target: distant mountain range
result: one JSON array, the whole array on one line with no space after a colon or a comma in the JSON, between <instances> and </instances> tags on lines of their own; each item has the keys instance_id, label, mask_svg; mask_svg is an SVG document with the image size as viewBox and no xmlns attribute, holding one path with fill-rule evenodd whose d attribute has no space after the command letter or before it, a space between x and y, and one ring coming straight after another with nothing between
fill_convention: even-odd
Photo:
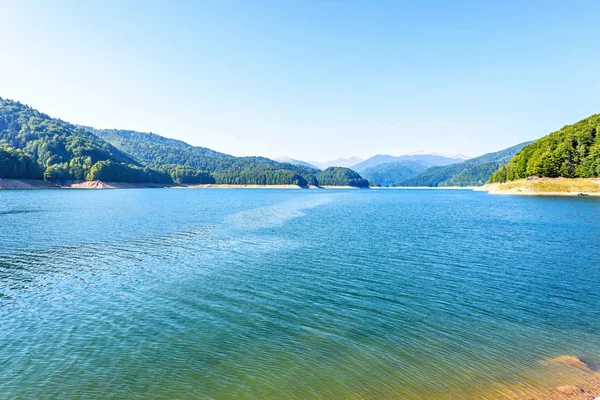
<instances>
[{"instance_id":1,"label":"distant mountain range","mask_svg":"<svg viewBox=\"0 0 600 400\"><path fill-rule=\"evenodd\" d=\"M333 159L325 162L313 161L304 161L288 157L279 157L274 159L275 161L319 169L323 170L329 167L345 167L350 168L359 173L365 170L385 163L400 162L412 164L412 168L417 167L418 170L433 166L441 166L461 162L469 158L469 157L457 154L430 153L424 152L417 152L400 156L382 155L376 155L366 160L359 157L350 157Z\"/></svg>"},{"instance_id":2,"label":"distant mountain range","mask_svg":"<svg viewBox=\"0 0 600 400\"><path fill-rule=\"evenodd\" d=\"M432 153L424 152L417 152L399 156L385 155L379 154L364 160L357 157L341 158L323 163L315 162L307 162L287 157L281 157L276 159L277 161L305 167L321 168L330 165L350 165L351 169L357 172L364 178L368 180L373 184L384 186L400 185L406 180L431 168L440 168L465 162L469 157L459 154Z\"/></svg>"},{"instance_id":3,"label":"distant mountain range","mask_svg":"<svg viewBox=\"0 0 600 400\"><path fill-rule=\"evenodd\" d=\"M320 169L325 169L331 167L345 167L350 168L354 165L363 161L363 159L358 157L349 157L345 158L341 157L335 159L324 162L313 161L309 161L308 164L315 166Z\"/></svg>"},{"instance_id":4,"label":"distant mountain range","mask_svg":"<svg viewBox=\"0 0 600 400\"><path fill-rule=\"evenodd\" d=\"M352 169L360 173L366 169L376 167L381 164L411 162L420 164L427 167L448 165L461 162L465 160L465 156L457 155L443 155L439 153L415 153L401 156L381 155L376 155L366 160L351 166Z\"/></svg>"},{"instance_id":5,"label":"distant mountain range","mask_svg":"<svg viewBox=\"0 0 600 400\"><path fill-rule=\"evenodd\" d=\"M361 175L372 183L384 186L424 186L428 187L451 186L479 186L485 184L493 173L508 162L512 156L530 142L526 142L498 152L490 153L464 161L443 165L428 165L423 159L416 161L409 161L404 160L388 163L384 163L361 171ZM428 157L424 160L442 162L448 161L437 158Z\"/></svg>"},{"instance_id":6,"label":"distant mountain range","mask_svg":"<svg viewBox=\"0 0 600 400\"><path fill-rule=\"evenodd\" d=\"M509 162L512 157L531 142L525 142L497 152L490 153L458 163L445 166L437 166L429 168L414 175L397 182L396 186L421 186L432 187L455 186L480 186L485 184L493 173L501 167Z\"/></svg>"}]
</instances>

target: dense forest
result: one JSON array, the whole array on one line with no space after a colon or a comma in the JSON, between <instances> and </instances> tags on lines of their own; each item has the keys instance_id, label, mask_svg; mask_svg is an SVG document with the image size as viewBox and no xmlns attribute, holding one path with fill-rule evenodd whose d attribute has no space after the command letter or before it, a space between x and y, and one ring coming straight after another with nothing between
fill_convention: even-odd
<instances>
[{"instance_id":1,"label":"dense forest","mask_svg":"<svg viewBox=\"0 0 600 400\"><path fill-rule=\"evenodd\" d=\"M8 147L0 146L0 178L7 178L20 179L24 178L29 179L43 179L43 172L37 162L20 150Z\"/></svg>"},{"instance_id":2,"label":"dense forest","mask_svg":"<svg viewBox=\"0 0 600 400\"><path fill-rule=\"evenodd\" d=\"M509 163L498 170L490 177L490 182L501 182L530 177L528 176L549 177L585 178L600 176L600 140L598 136L600 129L600 114L596 114L574 124L566 126L561 129L533 142L524 148L511 159Z\"/></svg>"},{"instance_id":3,"label":"dense forest","mask_svg":"<svg viewBox=\"0 0 600 400\"><path fill-rule=\"evenodd\" d=\"M461 186L480 186L485 184L493 173L499 168L508 163L513 156L530 142L527 142L496 152L483 155L460 163L443 166L432 167L401 181L395 184L399 186L424 186L428 187Z\"/></svg>"},{"instance_id":4,"label":"dense forest","mask_svg":"<svg viewBox=\"0 0 600 400\"><path fill-rule=\"evenodd\" d=\"M91 133L105 140L121 150L135 157L148 165L158 169L160 165L178 165L187 168L204 171L218 184L252 184L271 185L275 184L318 185L316 175L319 171L315 169L286 163L280 163L267 158L259 157L237 157L214 151L208 148L193 146L178 140L166 138L156 134L122 130L98 130L91 128L85 128Z\"/></svg>"},{"instance_id":5,"label":"dense forest","mask_svg":"<svg viewBox=\"0 0 600 400\"><path fill-rule=\"evenodd\" d=\"M93 179L116 180L111 174L115 172L128 178L127 182L153 182L160 181L162 175L145 168L134 159L81 128L58 119L54 119L21 103L0 98L0 145L5 148L3 157L7 157L6 152L11 153L16 165L12 168L3 167L0 171L0 177L14 177L15 171L19 171L19 178L39 179L42 170L41 177L47 180L89 180ZM31 165L32 160L38 167ZM6 150L9 146L13 150ZM23 167L24 163L30 166Z\"/></svg>"},{"instance_id":6,"label":"dense forest","mask_svg":"<svg viewBox=\"0 0 600 400\"><path fill-rule=\"evenodd\" d=\"M236 157L201 147L192 146L184 142L163 137L155 134L121 130L101 130L72 124L53 118L19 102L0 98L0 178L43 179L52 181L95 180L136 183L191 184L221 183L228 184L291 184L303 186L320 184L316 176L321 171L306 166L281 163L262 157ZM362 178L353 175L344 181L345 171L338 174L337 184L350 186L363 185Z\"/></svg>"},{"instance_id":7,"label":"dense forest","mask_svg":"<svg viewBox=\"0 0 600 400\"><path fill-rule=\"evenodd\" d=\"M195 184L215 184L215 179L206 172L195 169L187 166L174 164L163 164L156 167L157 171L168 174L175 183L192 185Z\"/></svg>"},{"instance_id":8,"label":"dense forest","mask_svg":"<svg viewBox=\"0 0 600 400\"><path fill-rule=\"evenodd\" d=\"M330 167L318 173L317 178L320 185L325 186L342 186L365 187L369 187L369 181L363 178L356 172L348 168L342 167Z\"/></svg>"},{"instance_id":9,"label":"dense forest","mask_svg":"<svg viewBox=\"0 0 600 400\"><path fill-rule=\"evenodd\" d=\"M112 144L119 149L131 155L153 167L160 170L160 164L181 165L205 171L212 177L217 184L257 184L264 185L291 184L303 186L310 185L318 186L322 185L363 187L368 185L365 179L355 172L346 168L338 167L329 168L327 173L307 166L288 163L282 163L263 157L236 157L201 147L192 146L182 141L166 138L155 134L121 130L97 130L90 128L86 128L92 133Z\"/></svg>"}]
</instances>

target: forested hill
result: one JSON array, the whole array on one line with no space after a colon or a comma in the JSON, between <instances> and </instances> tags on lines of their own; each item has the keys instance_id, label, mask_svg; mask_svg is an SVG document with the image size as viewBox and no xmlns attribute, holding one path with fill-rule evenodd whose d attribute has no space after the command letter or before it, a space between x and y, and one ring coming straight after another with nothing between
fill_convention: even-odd
<instances>
[{"instance_id":1,"label":"forested hill","mask_svg":"<svg viewBox=\"0 0 600 400\"><path fill-rule=\"evenodd\" d=\"M47 180L86 180L103 179L117 175L121 181L132 182L142 181L147 182L157 182L170 181L169 176L143 167L138 161L81 128L61 120L53 118L19 102L0 98L0 143L2 163L0 170L0 177L14 177L36 179L42 177Z\"/></svg>"},{"instance_id":2,"label":"forested hill","mask_svg":"<svg viewBox=\"0 0 600 400\"><path fill-rule=\"evenodd\" d=\"M494 173L490 178L490 182L502 182L534 176L544 177L588 178L600 176L600 140L598 136L600 132L600 114L595 114L572 125L568 125L559 130L537 140L525 147L512 158L509 163Z\"/></svg>"},{"instance_id":3,"label":"forested hill","mask_svg":"<svg viewBox=\"0 0 600 400\"><path fill-rule=\"evenodd\" d=\"M178 165L204 171L210 174L218 184L294 184L302 186L319 184L316 176L320 171L316 169L285 163L280 163L264 157L237 157L214 151L208 148L192 146L182 141L166 138L156 134L122 130L98 130L91 128L85 128L91 133L105 140L121 150L135 157L148 165L158 169L161 164Z\"/></svg>"},{"instance_id":4,"label":"forested hill","mask_svg":"<svg viewBox=\"0 0 600 400\"><path fill-rule=\"evenodd\" d=\"M139 183L189 184L208 183L274 185L272 184L319 185L317 176L321 171L310 167L281 163L262 157L236 157L154 134L122 130L102 130L76 125L51 117L19 102L0 98L0 178L43 179L57 181L82 180L96 180ZM336 178L333 184L328 175L323 175L329 185L359 186L364 185L362 178L352 171L332 169Z\"/></svg>"},{"instance_id":5,"label":"forested hill","mask_svg":"<svg viewBox=\"0 0 600 400\"><path fill-rule=\"evenodd\" d=\"M356 172L348 168L342 167L330 167L322 171L321 170L317 176L320 185L325 186L342 186L365 187L369 187L369 181L363 178Z\"/></svg>"},{"instance_id":6,"label":"forested hill","mask_svg":"<svg viewBox=\"0 0 600 400\"><path fill-rule=\"evenodd\" d=\"M499 168L504 165L520 150L531 142L525 142L500 151L483 155L460 163L443 166L438 166L429 168L419 173L398 182L397 186L423 186L430 187L453 186L480 186L485 184L493 173Z\"/></svg>"},{"instance_id":7,"label":"forested hill","mask_svg":"<svg viewBox=\"0 0 600 400\"><path fill-rule=\"evenodd\" d=\"M21 150L0 146L0 178L27 179L43 179L43 171L37 162L32 158Z\"/></svg>"}]
</instances>

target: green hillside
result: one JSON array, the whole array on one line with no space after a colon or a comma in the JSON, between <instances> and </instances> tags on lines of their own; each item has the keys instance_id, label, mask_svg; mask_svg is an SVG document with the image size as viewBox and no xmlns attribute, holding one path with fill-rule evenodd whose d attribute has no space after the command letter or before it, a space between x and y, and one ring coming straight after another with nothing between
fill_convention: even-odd
<instances>
[{"instance_id":1,"label":"green hillside","mask_svg":"<svg viewBox=\"0 0 600 400\"><path fill-rule=\"evenodd\" d=\"M202 171L211 176L216 184L260 184L264 185L279 184L294 184L302 186L310 184L318 185L315 175L320 171L315 169L289 164L281 163L262 157L237 157L214 151L208 148L193 146L178 140L166 138L156 134L122 130L98 130L91 128L85 128L91 133L103 139L112 144L117 148L135 157L148 165L160 170L162 165L168 165Z\"/></svg>"},{"instance_id":2,"label":"green hillside","mask_svg":"<svg viewBox=\"0 0 600 400\"><path fill-rule=\"evenodd\" d=\"M365 187L369 186L368 180L364 179L356 172L348 168L342 167L330 167L318 173L317 178L320 185L325 186L342 186Z\"/></svg>"},{"instance_id":3,"label":"green hillside","mask_svg":"<svg viewBox=\"0 0 600 400\"><path fill-rule=\"evenodd\" d=\"M490 178L490 182L502 182L525 178L530 176L547 177L585 178L600 176L600 140L597 135L600 130L600 114L595 114L572 125L565 126L561 129L533 142L524 148L511 159L509 163L494 173Z\"/></svg>"},{"instance_id":4,"label":"green hillside","mask_svg":"<svg viewBox=\"0 0 600 400\"><path fill-rule=\"evenodd\" d=\"M524 147L531 142L527 142L496 152L483 155L460 163L443 166L432 167L401 181L396 184L399 186L423 186L427 187L462 186L481 186L485 184L493 173L499 168L509 162L512 156Z\"/></svg>"},{"instance_id":5,"label":"green hillside","mask_svg":"<svg viewBox=\"0 0 600 400\"><path fill-rule=\"evenodd\" d=\"M85 128L90 132L112 144L117 148L135 157L155 169L162 170L161 165L172 165L204 171L212 177L217 184L258 184L262 185L293 184L302 186L311 185L359 186L364 184L361 177L353 171L349 174L346 168L335 167L327 175L316 169L305 166L279 162L263 157L236 157L206 148L194 146L178 140L166 138L156 134L122 130L98 130L91 128ZM327 182L335 181L337 183L321 183L321 177ZM330 178L334 175L335 179Z\"/></svg>"},{"instance_id":6,"label":"green hillside","mask_svg":"<svg viewBox=\"0 0 600 400\"><path fill-rule=\"evenodd\" d=\"M0 146L0 178L25 179L43 179L43 172L38 163L21 150L10 148L11 147Z\"/></svg>"},{"instance_id":7,"label":"green hillside","mask_svg":"<svg viewBox=\"0 0 600 400\"><path fill-rule=\"evenodd\" d=\"M126 182L161 182L170 181L170 176L145 168L131 157L79 127L61 120L52 118L19 102L0 98L0 144L3 148L2 159L3 166L0 170L0 177L5 177L37 179L41 177L47 180L86 180L100 179L110 181L118 177Z\"/></svg>"}]
</instances>

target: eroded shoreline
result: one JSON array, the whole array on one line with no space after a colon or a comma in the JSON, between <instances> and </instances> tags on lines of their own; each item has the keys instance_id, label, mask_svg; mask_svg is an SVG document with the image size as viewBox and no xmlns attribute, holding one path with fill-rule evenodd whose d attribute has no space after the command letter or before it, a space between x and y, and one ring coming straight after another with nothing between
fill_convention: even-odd
<instances>
[{"instance_id":1,"label":"eroded shoreline","mask_svg":"<svg viewBox=\"0 0 600 400\"><path fill-rule=\"evenodd\" d=\"M191 184L187 185L181 184L165 185L167 184L141 183L133 183L115 182L93 181L51 182L39 180L11 179L0 178L0 190L23 190L56 189L124 189L147 188L163 188L186 189L291 189L295 190L302 189L362 189L357 187L347 186L331 186L327 185L321 186L312 186L304 187L297 185L267 185L245 184L236 185L234 184Z\"/></svg>"}]
</instances>

